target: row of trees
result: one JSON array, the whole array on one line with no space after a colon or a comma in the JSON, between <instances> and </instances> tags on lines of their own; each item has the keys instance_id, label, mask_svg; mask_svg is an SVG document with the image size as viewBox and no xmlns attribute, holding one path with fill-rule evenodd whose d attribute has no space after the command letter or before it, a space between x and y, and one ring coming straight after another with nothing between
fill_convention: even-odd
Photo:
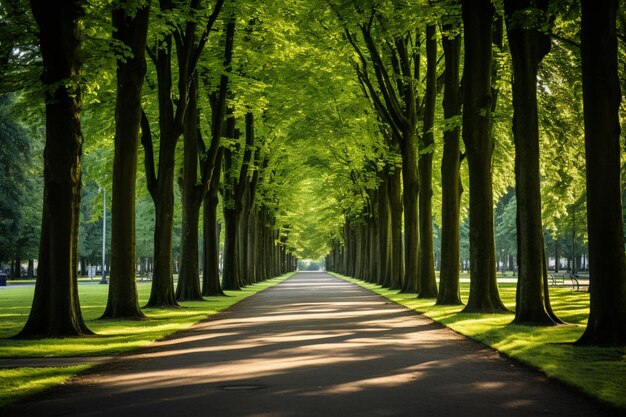
<instances>
[{"instance_id":1,"label":"row of trees","mask_svg":"<svg viewBox=\"0 0 626 417\"><path fill-rule=\"evenodd\" d=\"M45 105L44 197L37 283L30 316L19 337L85 335L91 333L81 318L77 289L78 241L82 176L83 131L81 120L88 71L111 77L96 100L109 100L103 110L91 107L90 115L94 120L86 131L92 131L114 108L115 122L108 132L113 138L112 172L111 177L112 197L111 276L108 301L103 318L144 319L138 304L136 285L136 189L140 143L143 147L145 183L154 204L154 261L151 292L147 307L176 307L179 300L197 300L206 295L223 295L222 289L235 289L295 269L296 260L285 246L287 232L277 221L278 198L272 188L274 177L272 136L258 137L254 113L261 114L249 97L239 96L230 78L239 76L242 85L254 76L246 66L233 64L235 29L245 18L250 5L235 6L219 0L206 9L199 1L182 2L162 1L157 5L147 1L128 1L116 3L68 1L57 4L33 1L27 9L22 1L8 2L3 18L18 24L10 35L34 53L26 55L16 46L10 50L2 71L16 78L21 67L44 67L40 85L23 87L44 92ZM178 285L174 291L172 252L175 184L177 180L182 201L181 264ZM220 194L225 236L222 282L218 271L219 245L217 201ZM92 46L98 46L98 36L106 37L113 47L102 56L85 57L83 44L90 40ZM199 278L199 215L204 201L203 243L204 271L202 284ZM177 179L176 158L181 154L183 161ZM255 30L253 21L247 23L247 37ZM107 74L94 65L108 63ZM145 92L144 81L157 79ZM181 137L183 144L181 153L176 150ZM36 38L28 39L31 33L38 33ZM87 148L97 152L102 146Z\"/></svg>"},{"instance_id":2,"label":"row of trees","mask_svg":"<svg viewBox=\"0 0 626 417\"><path fill-rule=\"evenodd\" d=\"M579 344L622 345L626 344L626 284L620 174L620 83L617 61L617 2L607 2L600 7L584 1L580 10L571 2L530 1L524 2L504 1L503 8L495 7L490 0L447 2L416 6L413 22L395 20L406 9L396 4L345 2L332 8L350 46L355 50L355 73L379 120L384 147L401 155L402 164L377 160L384 168L372 170L379 176L377 185L364 190L363 204L356 215L347 214L341 238L336 241L327 259L327 268L427 298L436 298L438 304L461 304L459 288L459 229L463 189L459 167L466 159L469 179L469 210L470 294L463 312L506 312L497 292L494 229L494 161L496 108L506 105L513 121L509 135L513 138L515 200L516 252L519 270L515 324L548 325L562 323L550 309L541 198L542 182L549 167L540 168L541 149L537 91L549 97L553 83L560 85L562 78L550 76L558 67L539 73L540 65L552 47L560 48L559 54L579 54L582 66L588 239L591 282L591 317ZM433 126L438 104L435 96L443 86L443 149L441 165L441 260L440 285L437 289L433 264L432 201ZM575 31L572 38L558 36L560 28L580 21L580 42ZM503 63L510 65L511 86L502 86ZM557 215L548 220L556 238ZM401 205L397 183L401 172L403 187ZM441 33L442 54L438 53L437 27ZM421 65L426 62L425 75Z\"/></svg>"},{"instance_id":3,"label":"row of trees","mask_svg":"<svg viewBox=\"0 0 626 417\"><path fill-rule=\"evenodd\" d=\"M65 9L49 13L50 5L17 1L3 2L1 23L10 29L12 48L3 51L1 90L19 92L14 113L36 126L43 111L39 99L46 92L46 162L45 187L59 186L66 193L45 191L40 282L60 280L61 294L74 294L76 254L74 245L50 247L49 233L62 233L54 241L74 240L77 226L47 229L47 224L75 212L83 161L86 182L110 189L113 197L112 280L106 317L141 317L134 288L137 238L154 232L154 280L149 306L174 306L178 300L219 292L217 277L217 218L224 227L224 286L232 289L291 267L294 257L316 259L330 252L326 266L445 303L459 303L460 220L469 217L469 251L472 285L466 311L504 311L495 282L494 202L501 201L514 228L520 276L517 323L556 323L547 303L544 231L555 241L569 239L568 225L577 224L587 210L590 266L595 265L591 219L608 218L590 213L594 194L584 191L589 164L585 161L582 100L581 65L586 59L579 35L581 11L576 2L563 1L493 4L489 1L394 2L309 0L295 3L272 0L259 4L242 0L202 1L65 1ZM596 315L605 307L613 317L622 317L623 277L613 281L592 270L592 297L609 297L596 287L610 283L613 298L591 301ZM179 285L175 292L172 280L172 223L180 217L181 267ZM586 343L622 344L623 330L616 323ZM440 285L435 281L433 220L440 228ZM607 196L620 180L614 176L595 187ZM203 237L203 282L198 281L199 230ZM137 218L154 215L156 227L147 232ZM59 106L73 109L62 123L53 121ZM72 132L74 147L55 143ZM54 334L83 332L73 324ZM506 191L513 186L517 192L514 205ZM43 334L49 323L25 334ZM33 15L43 41L35 37ZM617 47L604 55L617 59ZM44 66L42 83L34 76ZM70 53L82 43L82 55ZM608 319L598 326L625 321ZM610 230L624 234L613 222ZM614 14L608 29L616 29Z\"/></svg>"}]
</instances>

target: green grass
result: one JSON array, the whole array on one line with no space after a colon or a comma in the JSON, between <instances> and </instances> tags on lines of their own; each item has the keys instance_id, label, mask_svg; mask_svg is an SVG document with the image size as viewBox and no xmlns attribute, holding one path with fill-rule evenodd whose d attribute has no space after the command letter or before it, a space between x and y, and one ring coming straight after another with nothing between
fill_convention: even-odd
<instances>
[{"instance_id":1,"label":"green grass","mask_svg":"<svg viewBox=\"0 0 626 417\"><path fill-rule=\"evenodd\" d=\"M78 365L80 366L58 367L32 368L19 368L0 370L0 407L5 406L19 399L34 395L53 386L63 383L73 376L91 367L88 365Z\"/></svg>"},{"instance_id":2,"label":"green grass","mask_svg":"<svg viewBox=\"0 0 626 417\"><path fill-rule=\"evenodd\" d=\"M277 284L294 274L287 274L264 282L246 287L240 291L226 291L227 297L207 297L205 301L181 302L183 308L171 309L143 309L149 320L142 321L98 320L105 307L108 289L107 285L79 285L79 294L82 313L88 326L98 336L77 338L29 340L16 340L9 338L19 332L28 318L34 287L5 288L0 290L0 358L12 358L96 356L104 356L115 355L137 349L186 328L254 294ZM0 369L0 407L4 406L67 380L78 373L88 369L93 365L66 367L26 368ZM150 283L137 282L140 305L144 305L147 301L150 289Z\"/></svg>"},{"instance_id":3,"label":"green grass","mask_svg":"<svg viewBox=\"0 0 626 417\"><path fill-rule=\"evenodd\" d=\"M626 409L626 348L604 348L573 346L584 330L589 312L589 295L585 292L575 292L570 289L552 288L550 294L553 308L558 316L570 325L547 327L520 326L510 324L515 314L471 314L459 313L464 306L434 306L434 299L418 299L415 294L401 294L396 291L337 274L333 275L359 285L420 313L464 335L488 345L509 356L545 373L549 377L559 380L580 390L604 402ZM507 308L514 311L515 303L515 284L499 284L500 295ZM462 283L461 295L463 300L468 300L469 284Z\"/></svg>"}]
</instances>

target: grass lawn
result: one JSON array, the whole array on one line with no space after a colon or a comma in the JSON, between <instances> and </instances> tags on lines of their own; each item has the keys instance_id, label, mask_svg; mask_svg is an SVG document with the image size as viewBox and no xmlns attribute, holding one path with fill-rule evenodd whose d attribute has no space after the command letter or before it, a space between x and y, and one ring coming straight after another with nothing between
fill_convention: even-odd
<instances>
[{"instance_id":1,"label":"grass lawn","mask_svg":"<svg viewBox=\"0 0 626 417\"><path fill-rule=\"evenodd\" d=\"M550 294L553 308L558 316L570 325L550 327L539 327L511 325L515 314L464 314L460 313L463 306L434 306L434 299L417 299L415 294L400 294L396 291L336 274L332 274L338 277L357 284L443 324L457 332L488 345L509 356L543 372L549 377L557 379L603 401L617 406L626 410L626 348L602 348L574 346L572 343L583 333L589 312L589 295L585 292L575 292L570 289L560 288L551 288ZM511 311L515 309L515 283L501 283L499 287L502 300ZM469 284L462 283L461 291L462 299L466 301L469 293Z\"/></svg>"},{"instance_id":2,"label":"grass lawn","mask_svg":"<svg viewBox=\"0 0 626 417\"><path fill-rule=\"evenodd\" d=\"M99 356L115 355L142 347L173 333L188 328L194 324L258 292L275 285L292 275L292 273L247 287L240 291L226 291L227 297L211 297L201 301L180 303L185 308L175 309L143 309L149 320L139 321L98 320L106 304L108 285L80 284L79 289L82 312L88 327L98 335L93 337L31 340L15 340L9 339L20 331L27 319L32 301L34 286L0 289L0 358ZM92 366L89 365L66 367L26 368L0 369L0 407L60 383ZM147 302L150 290L150 282L138 282L139 301L141 306Z\"/></svg>"}]
</instances>

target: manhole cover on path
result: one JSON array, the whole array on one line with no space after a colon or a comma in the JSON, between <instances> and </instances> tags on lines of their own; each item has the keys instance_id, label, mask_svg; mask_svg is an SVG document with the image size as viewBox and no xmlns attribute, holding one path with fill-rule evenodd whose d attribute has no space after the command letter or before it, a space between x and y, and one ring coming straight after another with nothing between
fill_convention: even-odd
<instances>
[{"instance_id":1,"label":"manhole cover on path","mask_svg":"<svg viewBox=\"0 0 626 417\"><path fill-rule=\"evenodd\" d=\"M240 384L238 385L229 385L221 386L220 389L227 391L243 391L256 390L263 389L264 387L260 385L246 384Z\"/></svg>"}]
</instances>

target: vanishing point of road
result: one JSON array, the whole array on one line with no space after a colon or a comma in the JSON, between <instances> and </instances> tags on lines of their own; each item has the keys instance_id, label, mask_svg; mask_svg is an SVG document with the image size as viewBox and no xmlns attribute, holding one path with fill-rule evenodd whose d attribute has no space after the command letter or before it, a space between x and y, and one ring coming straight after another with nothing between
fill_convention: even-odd
<instances>
[{"instance_id":1,"label":"vanishing point of road","mask_svg":"<svg viewBox=\"0 0 626 417\"><path fill-rule=\"evenodd\" d=\"M7 411L11 417L23 416L190 417L293 417L403 416L462 417L615 416L617 412L517 364L476 342L469 340L367 290L323 273L299 273L278 285L255 295L195 326L134 354L116 358L50 392Z\"/></svg>"}]
</instances>

